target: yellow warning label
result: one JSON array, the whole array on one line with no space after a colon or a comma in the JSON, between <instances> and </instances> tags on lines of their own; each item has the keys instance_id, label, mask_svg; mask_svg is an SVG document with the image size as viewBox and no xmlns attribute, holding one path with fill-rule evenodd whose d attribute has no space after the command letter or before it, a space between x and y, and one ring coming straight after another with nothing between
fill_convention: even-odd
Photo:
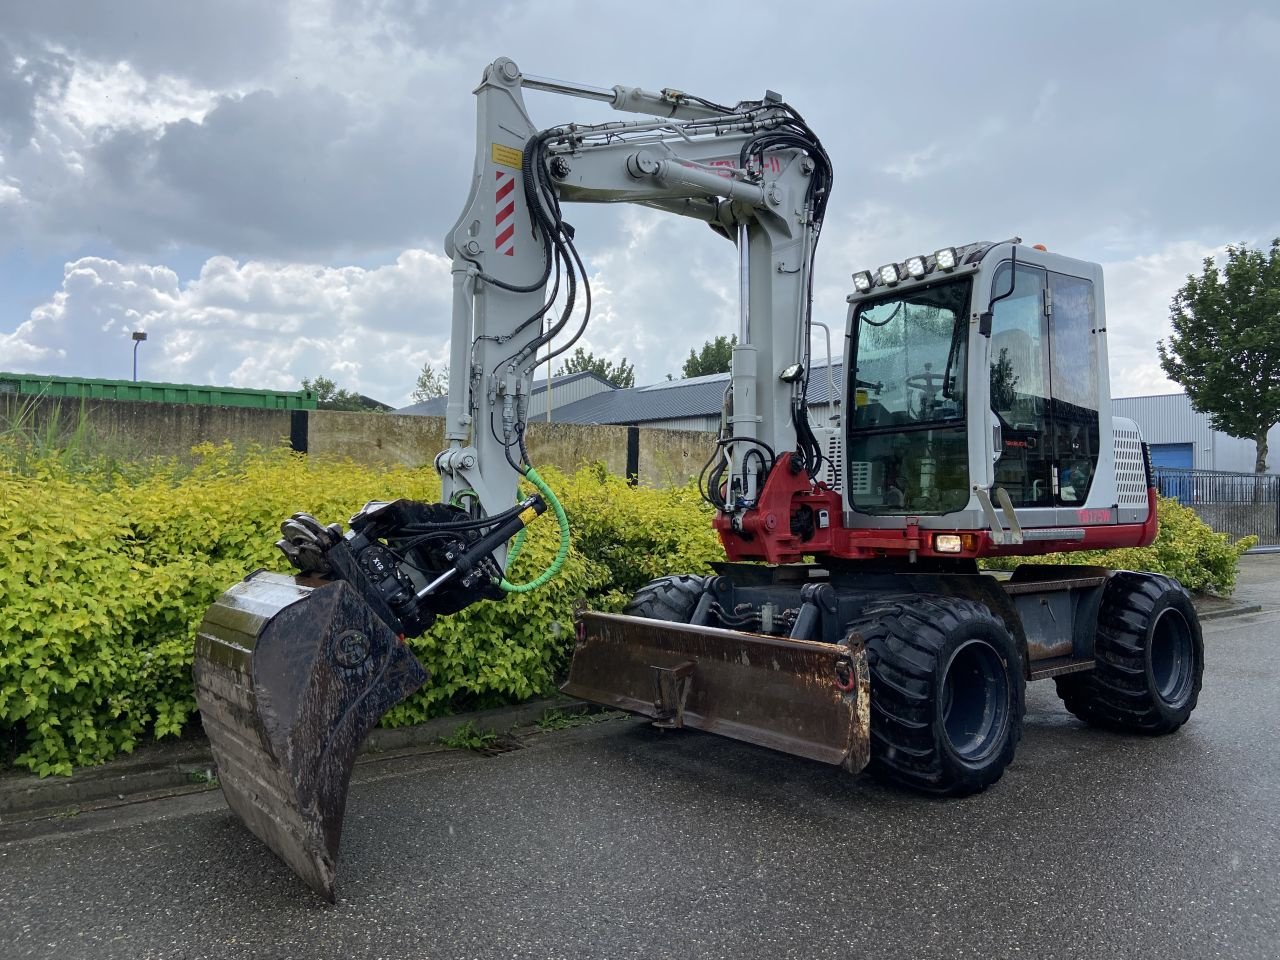
<instances>
[{"instance_id":1,"label":"yellow warning label","mask_svg":"<svg viewBox=\"0 0 1280 960\"><path fill-rule=\"evenodd\" d=\"M492 159L494 163L516 169L521 169L523 156L521 150L501 144L492 143Z\"/></svg>"},{"instance_id":2,"label":"yellow warning label","mask_svg":"<svg viewBox=\"0 0 1280 960\"><path fill-rule=\"evenodd\" d=\"M538 515L536 511L533 507L529 507L519 514L522 524L526 526L534 520Z\"/></svg>"}]
</instances>

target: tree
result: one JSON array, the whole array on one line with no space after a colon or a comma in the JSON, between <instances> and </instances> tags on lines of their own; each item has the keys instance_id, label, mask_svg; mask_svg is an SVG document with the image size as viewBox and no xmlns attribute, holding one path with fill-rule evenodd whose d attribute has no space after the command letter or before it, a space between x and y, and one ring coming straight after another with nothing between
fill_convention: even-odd
<instances>
[{"instance_id":1,"label":"tree","mask_svg":"<svg viewBox=\"0 0 1280 960\"><path fill-rule=\"evenodd\" d=\"M1268 253L1242 245L1227 247L1227 263L1220 270L1212 257L1205 258L1202 276L1190 275L1171 303L1172 337L1158 343L1161 365L1167 376L1184 387L1194 409L1208 415L1213 428L1240 439L1253 439L1256 444L1255 473L1265 473L1268 450L1267 434L1280 420L1280 238L1276 238Z\"/></svg>"},{"instance_id":2,"label":"tree","mask_svg":"<svg viewBox=\"0 0 1280 960\"><path fill-rule=\"evenodd\" d=\"M359 394L339 387L332 379L322 376L318 376L312 379L302 378L301 383L303 389L315 393L318 408L325 409L351 411L365 411L369 409L361 399Z\"/></svg>"},{"instance_id":3,"label":"tree","mask_svg":"<svg viewBox=\"0 0 1280 960\"><path fill-rule=\"evenodd\" d=\"M563 362L557 375L561 376L581 372L591 372L611 382L619 388L630 388L635 386L635 366L629 363L624 356L616 365L602 357L597 358L594 354L586 351L581 347L577 347L567 360Z\"/></svg>"},{"instance_id":4,"label":"tree","mask_svg":"<svg viewBox=\"0 0 1280 960\"><path fill-rule=\"evenodd\" d=\"M691 349L682 369L682 377L687 379L717 373L729 372L730 368L733 348L737 343L736 335L731 337L719 336L712 340L706 341L698 353Z\"/></svg>"},{"instance_id":5,"label":"tree","mask_svg":"<svg viewBox=\"0 0 1280 960\"><path fill-rule=\"evenodd\" d=\"M445 364L438 373L429 362L424 364L422 369L417 378L414 390L411 395L412 399L418 403L439 397L448 396L449 366Z\"/></svg>"}]
</instances>

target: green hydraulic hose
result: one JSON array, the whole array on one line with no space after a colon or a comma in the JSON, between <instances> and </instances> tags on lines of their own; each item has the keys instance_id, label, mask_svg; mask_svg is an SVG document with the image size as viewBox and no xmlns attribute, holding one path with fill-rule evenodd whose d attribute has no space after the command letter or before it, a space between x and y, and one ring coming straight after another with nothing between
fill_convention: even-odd
<instances>
[{"instance_id":1,"label":"green hydraulic hose","mask_svg":"<svg viewBox=\"0 0 1280 960\"><path fill-rule=\"evenodd\" d=\"M570 529L567 516L559 500L533 467L529 467L524 475L538 490L554 510L560 529L560 542L558 551L548 568L533 580L524 584L512 584L503 577L498 580L498 586L507 593L526 593L541 587L556 575L562 567L568 555L570 544ZM508 566L518 553L523 543L525 531L523 528L517 536L508 558Z\"/></svg>"}]
</instances>

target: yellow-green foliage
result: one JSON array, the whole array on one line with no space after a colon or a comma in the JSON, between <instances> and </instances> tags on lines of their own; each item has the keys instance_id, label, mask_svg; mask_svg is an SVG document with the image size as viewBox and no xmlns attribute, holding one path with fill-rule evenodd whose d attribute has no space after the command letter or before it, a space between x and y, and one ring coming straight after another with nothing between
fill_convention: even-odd
<instances>
[{"instance_id":1,"label":"yellow-green foliage","mask_svg":"<svg viewBox=\"0 0 1280 960\"><path fill-rule=\"evenodd\" d=\"M553 489L560 495L573 527L575 548L607 568L609 594L594 598L598 609L620 609L638 588L653 579L672 573L709 574L711 562L724 560L724 552L712 527L713 512L699 495L694 485L663 489L629 486L624 478L610 474L599 464L567 477L550 470Z\"/></svg>"},{"instance_id":2,"label":"yellow-green foliage","mask_svg":"<svg viewBox=\"0 0 1280 960\"><path fill-rule=\"evenodd\" d=\"M1161 497L1158 502L1159 533L1155 542L1147 547L1051 554L1035 557L1019 557L984 562L985 567L997 569L1010 569L1024 563L1047 564L1085 564L1112 568L1163 573L1177 578L1187 589L1228 594L1234 589L1240 556L1257 543L1257 537L1246 537L1233 543L1226 535L1213 531L1193 510L1174 499Z\"/></svg>"},{"instance_id":3,"label":"yellow-green foliage","mask_svg":"<svg viewBox=\"0 0 1280 960\"><path fill-rule=\"evenodd\" d=\"M0 751L8 741L15 763L42 773L61 773L131 750L142 736L177 734L195 711L189 671L193 636L205 610L223 589L256 568L288 569L274 545L280 520L301 509L328 520L344 519L369 499L439 499L439 481L432 470L381 469L278 452L238 455L228 447L198 447L194 467L162 462L123 475L117 468L51 458L18 462L0 442ZM478 605L439 621L427 635L409 642L433 677L426 687L383 718L386 725L409 724L456 709L522 699L551 690L571 651L573 606L580 598L611 606L646 579L672 569L702 570L720 553L706 515L689 490L636 490L589 467L570 477L549 469L547 479L562 496L575 527L575 545L558 577L538 591ZM553 558L559 538L550 514L531 526L527 544L508 576L518 582L533 579Z\"/></svg>"}]
</instances>

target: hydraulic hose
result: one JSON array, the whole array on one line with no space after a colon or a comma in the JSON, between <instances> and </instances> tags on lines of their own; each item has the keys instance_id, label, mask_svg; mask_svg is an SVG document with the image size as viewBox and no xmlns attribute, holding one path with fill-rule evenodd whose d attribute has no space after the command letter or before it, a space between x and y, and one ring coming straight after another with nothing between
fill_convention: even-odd
<instances>
[{"instance_id":1,"label":"hydraulic hose","mask_svg":"<svg viewBox=\"0 0 1280 960\"><path fill-rule=\"evenodd\" d=\"M523 584L511 584L504 576L498 580L498 586L506 593L526 593L541 587L556 575L562 567L568 555L570 544L570 529L568 519L562 505L553 492L533 467L529 467L524 475L542 495L551 506L556 516L560 531L560 541L557 553L549 566L533 580ZM508 558L508 568L523 544L524 530L522 529L513 546Z\"/></svg>"}]
</instances>

